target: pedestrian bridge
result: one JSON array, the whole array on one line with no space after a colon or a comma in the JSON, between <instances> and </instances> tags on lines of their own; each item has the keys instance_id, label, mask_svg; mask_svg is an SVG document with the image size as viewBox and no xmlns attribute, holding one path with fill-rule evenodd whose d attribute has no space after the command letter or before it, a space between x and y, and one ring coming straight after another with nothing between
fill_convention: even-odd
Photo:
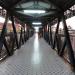
<instances>
[{"instance_id":1,"label":"pedestrian bridge","mask_svg":"<svg viewBox=\"0 0 75 75\"><path fill-rule=\"evenodd\" d=\"M75 75L75 36L75 0L0 0L0 75ZM36 32L35 30L36 28ZM39 32L38 30L39 28Z\"/></svg>"},{"instance_id":2,"label":"pedestrian bridge","mask_svg":"<svg viewBox=\"0 0 75 75\"><path fill-rule=\"evenodd\" d=\"M56 51L53 50L46 42L43 38L38 38L38 34L36 33L35 32L34 36L29 39L21 48L16 50L13 55L14 56L9 57L1 63L0 64L0 75L74 75L74 74L71 70L69 64L68 65L65 61L64 63L64 60L57 55Z\"/></svg>"}]
</instances>

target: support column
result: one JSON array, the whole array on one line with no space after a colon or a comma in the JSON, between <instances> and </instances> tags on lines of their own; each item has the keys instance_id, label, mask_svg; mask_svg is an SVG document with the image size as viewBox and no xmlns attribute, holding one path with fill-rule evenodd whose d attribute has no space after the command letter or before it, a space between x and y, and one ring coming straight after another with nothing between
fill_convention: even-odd
<instances>
[{"instance_id":1,"label":"support column","mask_svg":"<svg viewBox=\"0 0 75 75\"><path fill-rule=\"evenodd\" d=\"M53 46L53 42L52 35L51 24L49 28L50 28L50 42L52 48Z\"/></svg>"},{"instance_id":2,"label":"support column","mask_svg":"<svg viewBox=\"0 0 75 75\"><path fill-rule=\"evenodd\" d=\"M50 44L50 25L49 27L49 46Z\"/></svg>"},{"instance_id":3,"label":"support column","mask_svg":"<svg viewBox=\"0 0 75 75\"><path fill-rule=\"evenodd\" d=\"M22 41L22 27L21 25L21 29L20 38L19 43L19 47L21 47Z\"/></svg>"},{"instance_id":4,"label":"support column","mask_svg":"<svg viewBox=\"0 0 75 75\"><path fill-rule=\"evenodd\" d=\"M8 55L10 55L10 52L8 47L7 44L5 37L6 31L6 27L8 20L9 17L8 12L7 12L5 20L1 34L0 39L0 51L2 48L4 43L4 45L7 51Z\"/></svg>"},{"instance_id":5,"label":"support column","mask_svg":"<svg viewBox=\"0 0 75 75\"><path fill-rule=\"evenodd\" d=\"M49 39L48 44L50 44L50 36L49 27L49 23L48 25L48 37Z\"/></svg>"},{"instance_id":6,"label":"support column","mask_svg":"<svg viewBox=\"0 0 75 75\"><path fill-rule=\"evenodd\" d=\"M24 40L26 43L26 35L25 28L25 24L24 26Z\"/></svg>"},{"instance_id":7,"label":"support column","mask_svg":"<svg viewBox=\"0 0 75 75\"><path fill-rule=\"evenodd\" d=\"M64 51L66 46L66 39L65 39L62 47L60 51L59 55L62 56L64 55Z\"/></svg>"},{"instance_id":8,"label":"support column","mask_svg":"<svg viewBox=\"0 0 75 75\"><path fill-rule=\"evenodd\" d=\"M45 38L45 25L44 27L44 40Z\"/></svg>"},{"instance_id":9,"label":"support column","mask_svg":"<svg viewBox=\"0 0 75 75\"><path fill-rule=\"evenodd\" d=\"M44 36L44 26L43 28L43 38Z\"/></svg>"},{"instance_id":10,"label":"support column","mask_svg":"<svg viewBox=\"0 0 75 75\"><path fill-rule=\"evenodd\" d=\"M22 44L24 44L24 26L22 29Z\"/></svg>"},{"instance_id":11,"label":"support column","mask_svg":"<svg viewBox=\"0 0 75 75\"><path fill-rule=\"evenodd\" d=\"M65 16L63 14L62 18L64 29L65 38L67 42L68 49L70 62L72 65L75 65L75 60L73 51L70 39L69 35L68 30L65 19Z\"/></svg>"},{"instance_id":12,"label":"support column","mask_svg":"<svg viewBox=\"0 0 75 75\"><path fill-rule=\"evenodd\" d=\"M14 22L14 18L12 14L11 15L12 25L13 29L16 42L17 48L18 50L19 48L18 39L16 30Z\"/></svg>"},{"instance_id":13,"label":"support column","mask_svg":"<svg viewBox=\"0 0 75 75\"><path fill-rule=\"evenodd\" d=\"M60 20L60 18L58 18L58 21L55 34L54 39L53 46L53 50L55 47L56 39L58 32Z\"/></svg>"}]
</instances>

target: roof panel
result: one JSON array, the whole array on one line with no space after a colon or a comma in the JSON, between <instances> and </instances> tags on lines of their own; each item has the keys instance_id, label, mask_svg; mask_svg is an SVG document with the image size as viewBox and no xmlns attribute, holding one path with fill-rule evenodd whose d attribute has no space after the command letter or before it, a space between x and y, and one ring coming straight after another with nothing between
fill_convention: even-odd
<instances>
[{"instance_id":1,"label":"roof panel","mask_svg":"<svg viewBox=\"0 0 75 75\"><path fill-rule=\"evenodd\" d=\"M52 7L54 4L55 7L61 10L63 10L63 13L65 11L73 5L75 4L75 0L0 0L0 6L4 7L4 8L9 10L10 9L16 7L16 5L19 5L22 3L31 2L31 1L35 2L35 1L39 2L39 1L47 3L51 5L52 3ZM42 6L45 7L46 7L45 3L44 6L42 2ZM26 6L30 5L31 4L27 4ZM49 7L48 4L47 7ZM13 11L15 11L14 9ZM41 4L40 5L41 7ZM24 6L25 6L25 5L24 4ZM20 7L21 6L19 6L19 7ZM50 7L51 7L51 6L50 5ZM48 15L47 14L47 16L48 16ZM51 16L51 18L52 18L52 17Z\"/></svg>"},{"instance_id":2,"label":"roof panel","mask_svg":"<svg viewBox=\"0 0 75 75\"><path fill-rule=\"evenodd\" d=\"M16 5L17 3L22 2L24 3L24 2L29 2L29 1L43 1L43 2L52 2L55 5L58 6L59 8L61 8L65 10L67 8L73 5L72 4L74 4L75 3L75 0L0 0L0 5L2 5L3 4L4 7L8 7L9 8L9 6L13 6ZM71 3L73 3L71 4Z\"/></svg>"}]
</instances>

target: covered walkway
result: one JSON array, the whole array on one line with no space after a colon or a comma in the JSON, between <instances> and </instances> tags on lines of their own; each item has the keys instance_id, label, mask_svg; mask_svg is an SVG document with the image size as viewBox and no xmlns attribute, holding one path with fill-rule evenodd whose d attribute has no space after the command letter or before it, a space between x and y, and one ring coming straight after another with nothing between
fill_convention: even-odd
<instances>
[{"instance_id":1,"label":"covered walkway","mask_svg":"<svg viewBox=\"0 0 75 75\"><path fill-rule=\"evenodd\" d=\"M0 63L0 75L75 75L71 70L69 67L69 65L64 62L62 58L59 57L55 51L51 49L50 45L47 44L43 38L38 38L38 35L36 34L28 40L21 48L15 51L14 55L10 57L5 60L3 61L5 62Z\"/></svg>"},{"instance_id":2,"label":"covered walkway","mask_svg":"<svg viewBox=\"0 0 75 75\"><path fill-rule=\"evenodd\" d=\"M75 18L73 21L71 18L75 17L75 0L0 0L0 75L75 75L75 28L74 30L75 24ZM72 66L72 70L71 71L70 65ZM66 62L62 59L64 59L68 62ZM4 58L9 57L6 59ZM3 60L5 61L2 61Z\"/></svg>"}]
</instances>

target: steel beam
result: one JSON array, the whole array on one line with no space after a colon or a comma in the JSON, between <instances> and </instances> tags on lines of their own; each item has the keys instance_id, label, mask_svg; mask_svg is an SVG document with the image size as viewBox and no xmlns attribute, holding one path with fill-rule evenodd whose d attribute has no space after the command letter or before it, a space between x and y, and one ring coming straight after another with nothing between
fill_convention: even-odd
<instances>
[{"instance_id":1,"label":"steel beam","mask_svg":"<svg viewBox=\"0 0 75 75\"><path fill-rule=\"evenodd\" d=\"M52 49L53 47L53 40L52 35L51 24L50 27L50 42Z\"/></svg>"},{"instance_id":2,"label":"steel beam","mask_svg":"<svg viewBox=\"0 0 75 75\"><path fill-rule=\"evenodd\" d=\"M26 35L25 28L25 24L24 26L24 40L26 43Z\"/></svg>"},{"instance_id":3,"label":"steel beam","mask_svg":"<svg viewBox=\"0 0 75 75\"><path fill-rule=\"evenodd\" d=\"M50 44L50 37L49 34L50 36L49 29L49 23L48 25L48 35L49 39L48 44Z\"/></svg>"},{"instance_id":4,"label":"steel beam","mask_svg":"<svg viewBox=\"0 0 75 75\"><path fill-rule=\"evenodd\" d=\"M24 44L24 32L22 27L22 44Z\"/></svg>"},{"instance_id":5,"label":"steel beam","mask_svg":"<svg viewBox=\"0 0 75 75\"><path fill-rule=\"evenodd\" d=\"M1 34L0 39L0 51L2 48L4 43L4 45L7 51L8 55L10 55L10 51L9 51L5 37L6 31L6 27L8 20L9 16L7 12L5 20Z\"/></svg>"},{"instance_id":6,"label":"steel beam","mask_svg":"<svg viewBox=\"0 0 75 75\"><path fill-rule=\"evenodd\" d=\"M13 51L15 46L15 42L16 42L15 38L13 38L11 50L12 55L13 53Z\"/></svg>"},{"instance_id":7,"label":"steel beam","mask_svg":"<svg viewBox=\"0 0 75 75\"><path fill-rule=\"evenodd\" d=\"M66 40L67 39L65 39L62 47L59 53L60 56L63 56L64 55L64 51L67 43Z\"/></svg>"},{"instance_id":8,"label":"steel beam","mask_svg":"<svg viewBox=\"0 0 75 75\"><path fill-rule=\"evenodd\" d=\"M22 37L22 28L21 26L20 38L19 43L19 47L21 47L21 43Z\"/></svg>"},{"instance_id":9,"label":"steel beam","mask_svg":"<svg viewBox=\"0 0 75 75\"><path fill-rule=\"evenodd\" d=\"M55 47L56 39L58 32L60 20L60 18L58 18L58 21L55 34L54 39L53 46L53 50Z\"/></svg>"},{"instance_id":10,"label":"steel beam","mask_svg":"<svg viewBox=\"0 0 75 75\"><path fill-rule=\"evenodd\" d=\"M56 41L57 49L58 55L61 49L61 39L59 34L56 35Z\"/></svg>"},{"instance_id":11,"label":"steel beam","mask_svg":"<svg viewBox=\"0 0 75 75\"><path fill-rule=\"evenodd\" d=\"M14 18L12 14L9 16L11 16L12 24L14 34L16 42L17 48L19 48L18 39L16 30L14 22Z\"/></svg>"},{"instance_id":12,"label":"steel beam","mask_svg":"<svg viewBox=\"0 0 75 75\"><path fill-rule=\"evenodd\" d=\"M65 17L66 16L62 15L62 20L64 28L64 32L67 43L68 50L69 54L69 59L71 64L74 65L75 65L75 60L73 51L70 39L67 26L66 24Z\"/></svg>"},{"instance_id":13,"label":"steel beam","mask_svg":"<svg viewBox=\"0 0 75 75\"><path fill-rule=\"evenodd\" d=\"M22 37L23 33L22 28L21 26L20 38L19 43L19 47L21 47L21 44L24 44L23 35Z\"/></svg>"}]
</instances>

